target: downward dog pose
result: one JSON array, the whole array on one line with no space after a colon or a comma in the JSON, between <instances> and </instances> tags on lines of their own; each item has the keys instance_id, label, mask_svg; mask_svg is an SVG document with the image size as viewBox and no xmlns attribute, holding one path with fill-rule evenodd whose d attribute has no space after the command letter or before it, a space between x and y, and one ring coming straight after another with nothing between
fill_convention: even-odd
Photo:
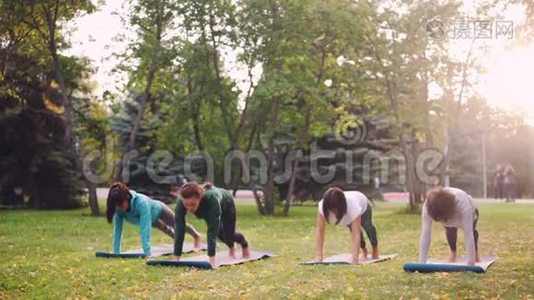
<instances>
[{"instance_id":1,"label":"downward dog pose","mask_svg":"<svg viewBox=\"0 0 534 300\"><path fill-rule=\"evenodd\" d=\"M215 260L216 248L216 236L228 246L230 258L235 258L234 243L240 244L242 249L242 257L247 258L250 256L248 243L243 235L236 231L236 209L233 196L229 191L216 187L208 183L202 186L195 182L187 182L181 188L179 194L180 198L177 202L176 211L176 233L174 251L175 258L179 260L182 254L182 250L185 228L185 214L189 212L206 221L208 227L207 234L207 241L209 261L213 266L216 262Z\"/></svg>"},{"instance_id":2,"label":"downward dog pose","mask_svg":"<svg viewBox=\"0 0 534 300\"><path fill-rule=\"evenodd\" d=\"M317 244L315 261L319 262L323 260L323 250L325 230L325 223L330 223L334 221L335 225L341 224L347 226L351 232L352 242L352 263L357 264L361 248L364 259L367 259L367 249L361 228L363 227L372 245L372 258L376 260L379 256L377 234L376 229L372 222L372 210L368 198L363 194L357 191L345 192L338 188L330 188L325 193L323 199L319 202L316 226L316 236Z\"/></svg>"},{"instance_id":3,"label":"downward dog pose","mask_svg":"<svg viewBox=\"0 0 534 300\"><path fill-rule=\"evenodd\" d=\"M171 209L162 202L157 200L154 200L143 194L131 190L123 183L115 183L110 188L107 200L107 221L114 224L113 245L113 252L117 254L121 253L122 228L124 220L140 227L141 242L145 256L151 256L151 244L150 240L151 234L151 227L157 228L174 239L175 233L175 216ZM187 232L194 238L196 247L199 247L201 243L200 236L196 230L188 223L185 227Z\"/></svg>"},{"instance_id":4,"label":"downward dog pose","mask_svg":"<svg viewBox=\"0 0 534 300\"><path fill-rule=\"evenodd\" d=\"M432 221L437 221L444 225L447 239L451 252L449 258L449 262L455 262L457 254L457 234L458 228L462 228L464 235L464 241L468 256L468 264L473 265L480 260L478 248L478 239L479 235L476 229L479 213L473 200L466 192L457 188L443 188L439 187L430 191L424 204L422 214L422 230L420 242L420 262L426 263L430 246L431 232Z\"/></svg>"}]
</instances>

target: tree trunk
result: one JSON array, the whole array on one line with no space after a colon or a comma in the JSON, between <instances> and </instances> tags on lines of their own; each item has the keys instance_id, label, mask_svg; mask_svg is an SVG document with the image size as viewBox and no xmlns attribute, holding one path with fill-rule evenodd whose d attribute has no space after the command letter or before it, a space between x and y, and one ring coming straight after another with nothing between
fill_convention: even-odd
<instances>
[{"instance_id":1,"label":"tree trunk","mask_svg":"<svg viewBox=\"0 0 534 300\"><path fill-rule=\"evenodd\" d=\"M261 198L257 192L257 190L255 185L252 180L251 182L250 180L249 186L253 193L257 208L260 215L266 215L266 210L264 206L261 201Z\"/></svg>"},{"instance_id":2,"label":"tree trunk","mask_svg":"<svg viewBox=\"0 0 534 300\"><path fill-rule=\"evenodd\" d=\"M256 185L251 178L249 182L249 188L252 190L258 211L260 215L265 215L266 211L264 205L261 200L261 198L257 192ZM257 123L254 123L254 125L251 131L246 152L250 151L252 149L253 141L255 136L257 125ZM248 174L250 179L250 161L248 159L244 161L246 165L246 170L248 170L249 174Z\"/></svg>"},{"instance_id":3,"label":"tree trunk","mask_svg":"<svg viewBox=\"0 0 534 300\"><path fill-rule=\"evenodd\" d=\"M274 132L269 138L267 156L268 154L267 164L268 166L267 171L268 173L266 186L265 184L264 188L264 192L266 213L268 215L274 215L275 202L274 187L274 176L275 178L274 169L274 164L273 166L275 152L274 145Z\"/></svg>"},{"instance_id":4,"label":"tree trunk","mask_svg":"<svg viewBox=\"0 0 534 300\"><path fill-rule=\"evenodd\" d=\"M409 194L409 205L410 211L417 211L418 203L419 201L417 200L418 194L416 186L415 165L414 159L413 152L409 147L410 146L405 139L404 134L403 126L399 111L399 104L397 100L397 95L394 87L388 75L385 76L386 86L388 94L389 99L393 109L395 119L397 123L399 130L399 136L400 146L405 157L406 165L406 174L407 178L406 186L408 190ZM412 143L416 141L414 140Z\"/></svg>"},{"instance_id":5,"label":"tree trunk","mask_svg":"<svg viewBox=\"0 0 534 300\"><path fill-rule=\"evenodd\" d=\"M426 146L429 147L433 147L434 144L432 132L432 127L430 123L430 105L428 99L428 84L425 80L424 85L423 98L425 110L424 112L425 114L424 118L425 128L425 138Z\"/></svg>"},{"instance_id":6,"label":"tree trunk","mask_svg":"<svg viewBox=\"0 0 534 300\"><path fill-rule=\"evenodd\" d=\"M216 88L219 98L219 104L224 124L225 129L227 133L230 142L231 144L234 140L233 134L231 129L232 127L231 121L228 117L228 113L226 107L226 98L224 94L222 82L218 62L219 61L217 49L217 45L214 32L215 20L213 13L210 13L209 20L210 35L210 39L212 44L212 62L216 77Z\"/></svg>"},{"instance_id":7,"label":"tree trunk","mask_svg":"<svg viewBox=\"0 0 534 300\"><path fill-rule=\"evenodd\" d=\"M238 149L239 145L239 139L244 129L246 121L248 117L249 105L250 107L252 89L254 88L253 80L253 76L250 68L249 67L248 74L250 82L249 88L247 92L247 95L245 99L245 106L240 116L237 127L233 136L233 138L231 142L231 150L233 150Z\"/></svg>"},{"instance_id":8,"label":"tree trunk","mask_svg":"<svg viewBox=\"0 0 534 300\"><path fill-rule=\"evenodd\" d=\"M146 105L151 95L150 93L152 85L157 69L159 62L158 60L161 43L162 29L162 25L161 14L156 19L156 43L153 50L151 54L151 64L148 73L147 78L147 82L144 91L135 120L134 121L132 130L130 133L127 145L124 152L121 157L121 160L117 163L116 172L114 178L115 181L122 181L123 163L123 158L128 152L134 148L135 144L135 140L143 120L144 112L145 114Z\"/></svg>"},{"instance_id":9,"label":"tree trunk","mask_svg":"<svg viewBox=\"0 0 534 300\"><path fill-rule=\"evenodd\" d=\"M64 109L63 118L65 125L65 141L68 148L68 155L72 160L76 168L83 177L88 191L91 210L92 215L96 216L100 215L97 196L96 195L96 188L94 184L88 181L82 173L81 163L80 159L73 136L72 111L72 106L67 96L67 91L57 51L57 46L55 36L56 23L57 14L53 16L52 15L50 10L45 9L44 11L49 32L47 40L48 47L54 63L54 72L59 85L60 86L62 102ZM56 13L58 8L59 3L56 2Z\"/></svg>"},{"instance_id":10,"label":"tree trunk","mask_svg":"<svg viewBox=\"0 0 534 300\"><path fill-rule=\"evenodd\" d=\"M266 213L269 215L274 215L275 211L275 204L276 200L274 186L275 170L274 166L275 154L276 156L274 142L275 136L274 123L278 121L279 99L273 99L274 102L272 106L272 112L271 110L273 124L268 142L267 156L267 170L268 174L267 179L267 183L264 188L266 209Z\"/></svg>"},{"instance_id":11,"label":"tree trunk","mask_svg":"<svg viewBox=\"0 0 534 300\"><path fill-rule=\"evenodd\" d=\"M290 178L288 190L285 201L283 211L283 216L287 216L290 208L292 199L293 199L294 189L298 173L298 169L300 158L296 158L293 162L292 171L291 177Z\"/></svg>"},{"instance_id":12,"label":"tree trunk","mask_svg":"<svg viewBox=\"0 0 534 300\"><path fill-rule=\"evenodd\" d=\"M204 151L205 148L202 142L200 124L200 103L193 104L194 101L190 101L190 105L192 105L193 115L193 122L194 136L197 147L200 152ZM191 85L191 80L188 80L187 89L188 87L188 96L190 100L193 95L193 88Z\"/></svg>"}]
</instances>

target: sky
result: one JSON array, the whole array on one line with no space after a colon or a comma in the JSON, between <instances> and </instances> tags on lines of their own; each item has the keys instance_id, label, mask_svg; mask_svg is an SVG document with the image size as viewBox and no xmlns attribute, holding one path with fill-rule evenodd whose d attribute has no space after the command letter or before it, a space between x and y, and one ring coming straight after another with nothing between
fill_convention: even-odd
<instances>
[{"instance_id":1,"label":"sky","mask_svg":"<svg viewBox=\"0 0 534 300\"><path fill-rule=\"evenodd\" d=\"M123 27L119 14L124 15L125 9L121 7L122 0L107 0L105 4L97 12L77 18L75 22L69 24L68 26L72 33L70 38L71 48L65 53L69 55L84 56L89 58L96 69L93 80L98 82L96 94L101 95L106 90L118 91L117 86L120 86L121 78L118 74L112 72L113 67L119 62L112 55L112 53L119 53L125 50L126 45L112 41L122 31Z\"/></svg>"},{"instance_id":2,"label":"sky","mask_svg":"<svg viewBox=\"0 0 534 300\"><path fill-rule=\"evenodd\" d=\"M126 81L126 77L112 70L119 62L112 54L126 51L126 43L117 42L113 39L118 35L128 32L124 27L121 21L121 16L126 16L128 7L128 1L118 0L107 0L104 5L100 6L97 12L77 18L74 22L68 24L68 28L72 31L70 38L71 48L65 53L69 55L83 56L88 57L96 68L96 72L92 79L97 82L95 94L100 95L107 90L116 93L120 93L121 88ZM243 91L247 91L250 85L250 82L247 70L244 66L237 62L237 53L229 51L224 55L225 67L223 71L236 81L238 88ZM257 66L252 70L253 78L253 82L256 83L260 76L262 71L261 66ZM227 49L222 48L223 52ZM245 96L244 92L241 97Z\"/></svg>"},{"instance_id":3,"label":"sky","mask_svg":"<svg viewBox=\"0 0 534 300\"><path fill-rule=\"evenodd\" d=\"M488 48L486 53L478 53L480 61L487 72L479 77L479 82L476 86L476 90L485 98L490 105L513 111L524 111L528 117L534 119L534 84L532 80L534 73L534 45L514 45L515 36L511 39L495 38L496 20L492 20L493 38L475 42L482 43ZM90 58L96 70L93 80L98 83L95 93L99 97L106 89L117 93L126 80L118 74L112 71L113 67L118 64L117 59L113 57L111 53L120 53L126 50L126 43L120 43L113 40L120 33L125 31L119 15L126 15L127 8L121 6L124 1L118 0L108 0L96 13L80 17L68 26L73 31L70 39L72 48L64 54L84 56ZM249 84L246 68L237 63L237 54L230 52L225 55L225 70L228 75L235 79L240 89L245 91ZM502 20L514 22L514 31L524 20L523 8L517 6L510 8L503 13ZM458 56L464 56L469 46L470 40L455 40ZM474 0L465 0L463 8L467 11L473 10ZM261 66L253 71L255 82L259 78L261 71ZM431 88L431 94L439 95L439 89Z\"/></svg>"}]
</instances>

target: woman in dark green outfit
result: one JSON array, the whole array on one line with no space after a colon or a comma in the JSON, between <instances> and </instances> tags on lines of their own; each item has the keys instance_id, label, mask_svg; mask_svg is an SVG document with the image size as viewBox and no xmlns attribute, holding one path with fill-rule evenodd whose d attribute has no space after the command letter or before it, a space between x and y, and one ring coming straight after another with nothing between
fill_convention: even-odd
<instances>
[{"instance_id":1,"label":"woman in dark green outfit","mask_svg":"<svg viewBox=\"0 0 534 300\"><path fill-rule=\"evenodd\" d=\"M236 224L236 210L233 195L228 191L209 184L202 186L195 182L188 182L181 187L179 195L181 201L177 201L175 216L176 218L176 231L174 251L175 258L179 260L182 253L182 249L186 227L185 216L187 211L206 221L208 227L207 234L207 240L209 261L213 266L215 263L216 245L216 236L229 247L229 254L231 258L235 258L234 247L234 243L240 244L242 248L242 254L245 259L250 256L248 247L248 243L243 235L235 230Z\"/></svg>"}]
</instances>

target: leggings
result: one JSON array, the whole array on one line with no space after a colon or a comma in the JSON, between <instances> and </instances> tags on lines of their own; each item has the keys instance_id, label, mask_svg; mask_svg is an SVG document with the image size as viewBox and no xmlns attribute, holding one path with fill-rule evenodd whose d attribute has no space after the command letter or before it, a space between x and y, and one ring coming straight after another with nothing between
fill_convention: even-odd
<instances>
[{"instance_id":1,"label":"leggings","mask_svg":"<svg viewBox=\"0 0 534 300\"><path fill-rule=\"evenodd\" d=\"M363 234L363 231L365 231L367 236L369 239L372 246L373 247L377 247L378 243L377 237L377 233L376 228L372 222L372 210L371 205L372 204L368 203L366 211L362 214L361 219L361 225L363 229L359 232L361 233L360 240L360 246L362 249L366 247L366 245ZM353 231L351 225L348 225L349 230Z\"/></svg>"},{"instance_id":2,"label":"leggings","mask_svg":"<svg viewBox=\"0 0 534 300\"><path fill-rule=\"evenodd\" d=\"M218 234L218 238L230 248L234 248L234 241L242 246L240 247L246 248L248 247L248 243L245 238L242 234L236 231L236 210L235 205L236 204L232 203L229 209L222 213L220 220L221 220Z\"/></svg>"},{"instance_id":3,"label":"leggings","mask_svg":"<svg viewBox=\"0 0 534 300\"><path fill-rule=\"evenodd\" d=\"M446 231L446 236L449 247L452 252L456 252L457 248L457 234L458 228L450 227L445 227ZM478 250L478 242L479 234L476 228L477 222L478 222L479 212L476 208L475 213L476 217L473 224L473 231L474 237L475 249Z\"/></svg>"},{"instance_id":4,"label":"leggings","mask_svg":"<svg viewBox=\"0 0 534 300\"><path fill-rule=\"evenodd\" d=\"M175 215L174 213L168 206L161 202L161 210L160 217L152 223L152 226L160 230L170 237L174 239L175 237ZM186 223L186 232L192 236L196 239L201 235L196 231L194 227Z\"/></svg>"}]
</instances>

